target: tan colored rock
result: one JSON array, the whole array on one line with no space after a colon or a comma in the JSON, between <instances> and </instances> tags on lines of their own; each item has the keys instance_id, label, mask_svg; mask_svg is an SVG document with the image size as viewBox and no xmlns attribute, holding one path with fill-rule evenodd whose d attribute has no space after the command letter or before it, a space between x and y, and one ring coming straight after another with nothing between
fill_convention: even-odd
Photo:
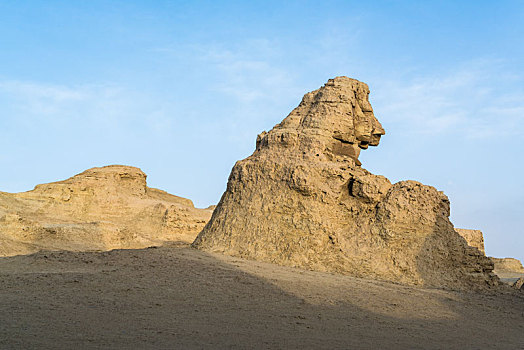
<instances>
[{"instance_id":1,"label":"tan colored rock","mask_svg":"<svg viewBox=\"0 0 524 350\"><path fill-rule=\"evenodd\" d=\"M518 259L512 258L498 258L490 257L491 261L495 264L494 265L495 272L505 272L524 273L524 268L522 264Z\"/></svg>"},{"instance_id":2,"label":"tan colored rock","mask_svg":"<svg viewBox=\"0 0 524 350\"><path fill-rule=\"evenodd\" d=\"M524 291L524 277L520 277L513 285L513 287L518 290Z\"/></svg>"},{"instance_id":3,"label":"tan colored rock","mask_svg":"<svg viewBox=\"0 0 524 350\"><path fill-rule=\"evenodd\" d=\"M461 235L466 241L468 245L477 249L483 254L485 255L485 251L483 233L479 230L465 229L455 228L455 231Z\"/></svg>"},{"instance_id":4,"label":"tan colored rock","mask_svg":"<svg viewBox=\"0 0 524 350\"><path fill-rule=\"evenodd\" d=\"M114 165L98 168L93 168L66 180L53 183L38 185L31 191L13 194L0 192L0 256L6 256L31 253L43 249L60 249L77 251L94 250L107 250L121 248L140 248L162 244L168 241L177 241L192 242L208 220L213 210L196 209L190 200L172 195L160 190L147 187L146 176L140 169L127 166Z\"/></svg>"},{"instance_id":5,"label":"tan colored rock","mask_svg":"<svg viewBox=\"0 0 524 350\"><path fill-rule=\"evenodd\" d=\"M456 288L498 284L498 279L492 274L493 264L476 249L469 247L461 236L457 234L449 220L449 200L443 193L414 181L403 181L392 185L385 177L374 175L359 166L358 156L361 149L377 145L384 130L374 115L368 99L369 90L366 84L346 77L331 79L321 88L305 95L298 107L270 131L258 134L255 152L249 157L236 163L230 175L226 190L211 219L192 245L196 248L251 259L321 271L327 271L412 284Z\"/></svg>"}]
</instances>

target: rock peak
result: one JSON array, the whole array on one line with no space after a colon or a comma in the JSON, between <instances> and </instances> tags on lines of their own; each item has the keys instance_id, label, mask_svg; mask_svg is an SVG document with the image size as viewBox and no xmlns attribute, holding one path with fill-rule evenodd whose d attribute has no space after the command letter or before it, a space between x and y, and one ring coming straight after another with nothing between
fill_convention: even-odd
<instances>
[{"instance_id":1,"label":"rock peak","mask_svg":"<svg viewBox=\"0 0 524 350\"><path fill-rule=\"evenodd\" d=\"M107 194L144 196L147 191L147 184L146 180L147 176L141 169L135 167L122 165L110 165L108 166L91 168L66 180L45 184L37 185L33 191L37 193L52 193L56 191L63 191L64 188L68 188L73 194L80 190L84 191L90 188L93 193L99 193L105 197Z\"/></svg>"},{"instance_id":2,"label":"rock peak","mask_svg":"<svg viewBox=\"0 0 524 350\"><path fill-rule=\"evenodd\" d=\"M330 80L322 87L305 95L299 105L280 123L275 126L271 131L261 133L257 139L257 150L281 148L287 152L308 157L323 157L330 160L345 160L350 159L360 166L358 158L361 149L366 149L370 146L377 146L385 132L382 126L374 115L368 96L370 91L367 85L357 80L342 76Z\"/></svg>"}]
</instances>

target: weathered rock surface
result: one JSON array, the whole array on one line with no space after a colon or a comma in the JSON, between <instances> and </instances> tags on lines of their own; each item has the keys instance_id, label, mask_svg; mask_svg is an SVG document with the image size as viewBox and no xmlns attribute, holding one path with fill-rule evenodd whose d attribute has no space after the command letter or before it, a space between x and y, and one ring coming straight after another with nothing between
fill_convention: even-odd
<instances>
[{"instance_id":1,"label":"weathered rock surface","mask_svg":"<svg viewBox=\"0 0 524 350\"><path fill-rule=\"evenodd\" d=\"M468 246L449 221L449 202L446 196L432 187L413 181L402 181L392 185L386 177L374 175L361 167L358 158L360 149L378 145L384 130L374 115L368 99L369 90L367 84L345 77L336 77L321 88L305 95L298 107L270 131L261 133L257 139L255 152L249 157L236 163L229 178L227 188L210 221L192 244L195 248L251 259L321 271L328 271L411 284L456 288L498 284L498 279L492 273L493 263L476 249Z\"/></svg>"},{"instance_id":2,"label":"weathered rock surface","mask_svg":"<svg viewBox=\"0 0 524 350\"><path fill-rule=\"evenodd\" d=\"M476 248L483 254L485 255L485 251L483 233L479 230L465 229L455 228L456 232L460 234L466 241L469 246Z\"/></svg>"},{"instance_id":3,"label":"weathered rock surface","mask_svg":"<svg viewBox=\"0 0 524 350\"><path fill-rule=\"evenodd\" d=\"M147 187L146 176L140 169L127 166L113 165L89 170L63 181L35 186L34 190L15 194L0 192L0 256L6 256L31 253L43 249L52 249L80 251L91 250L107 250L121 248L141 248L154 245L160 245L167 241L177 241L192 242L211 216L212 210L196 209L190 200L172 195L160 190Z\"/></svg>"},{"instance_id":4,"label":"weathered rock surface","mask_svg":"<svg viewBox=\"0 0 524 350\"><path fill-rule=\"evenodd\" d=\"M518 290L524 291L524 278L522 277L521 276L513 285L513 287Z\"/></svg>"}]
</instances>

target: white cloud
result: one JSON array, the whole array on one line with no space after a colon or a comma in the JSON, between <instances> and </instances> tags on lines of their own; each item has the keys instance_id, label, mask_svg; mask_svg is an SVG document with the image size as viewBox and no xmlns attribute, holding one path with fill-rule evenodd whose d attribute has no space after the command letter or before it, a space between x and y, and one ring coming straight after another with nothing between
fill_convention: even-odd
<instances>
[{"instance_id":1,"label":"white cloud","mask_svg":"<svg viewBox=\"0 0 524 350\"><path fill-rule=\"evenodd\" d=\"M202 52L201 59L207 64L213 65L216 70L216 74L220 77L214 87L215 91L229 95L237 99L240 104L260 103L264 100L277 100L281 98L284 91L292 88L292 80L288 72L276 63L280 54L278 48L278 43L267 40L252 40L239 47L234 48L216 47L199 48Z\"/></svg>"},{"instance_id":2,"label":"white cloud","mask_svg":"<svg viewBox=\"0 0 524 350\"><path fill-rule=\"evenodd\" d=\"M269 129L277 123L299 102L303 92L303 87L299 87L296 80L285 64L282 55L286 51L279 47L279 40L251 39L230 46L216 45L195 46L191 48L195 52L194 56L199 58L198 66L204 68L208 73L204 88L212 97L211 102L220 101L213 108L212 113L214 117L211 121L204 115L198 116L206 123L214 124L216 129L230 142L235 142L241 149L250 150L254 142L254 136L263 130Z\"/></svg>"},{"instance_id":3,"label":"white cloud","mask_svg":"<svg viewBox=\"0 0 524 350\"><path fill-rule=\"evenodd\" d=\"M86 95L84 91L67 87L47 84L40 84L32 82L12 81L0 81L0 91L5 94L30 97L32 100L39 99L43 99L60 102L63 101L74 100L78 101L86 98Z\"/></svg>"},{"instance_id":4,"label":"white cloud","mask_svg":"<svg viewBox=\"0 0 524 350\"><path fill-rule=\"evenodd\" d=\"M469 63L455 70L442 75L414 79L410 81L383 81L376 85L380 87L373 93L372 98L375 106L379 106L382 117L386 117L388 123L408 125L411 131L417 133L456 133L473 138L484 138L524 134L524 93L522 89L524 78L506 73L507 69L501 61L492 61L482 60Z\"/></svg>"},{"instance_id":5,"label":"white cloud","mask_svg":"<svg viewBox=\"0 0 524 350\"><path fill-rule=\"evenodd\" d=\"M5 80L0 82L0 101L2 102L0 122L5 126L11 126L17 129L21 127L33 129L59 128L64 129L73 128L77 130L83 127L93 130L129 131L133 132L145 128L164 132L171 129L173 122L170 112L174 108L165 101L158 101L137 91L126 89L113 84L81 85L69 86L30 81Z\"/></svg>"}]
</instances>

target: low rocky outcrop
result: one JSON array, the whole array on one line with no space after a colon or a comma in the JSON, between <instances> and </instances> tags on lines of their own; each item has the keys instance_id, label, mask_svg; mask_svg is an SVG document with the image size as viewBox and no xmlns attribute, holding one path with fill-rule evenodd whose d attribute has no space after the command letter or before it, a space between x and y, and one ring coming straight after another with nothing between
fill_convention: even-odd
<instances>
[{"instance_id":1,"label":"low rocky outcrop","mask_svg":"<svg viewBox=\"0 0 524 350\"><path fill-rule=\"evenodd\" d=\"M479 250L481 253L485 255L485 251L483 234L482 231L478 230L466 229L455 228L455 231L465 239L468 245Z\"/></svg>"},{"instance_id":2,"label":"low rocky outcrop","mask_svg":"<svg viewBox=\"0 0 524 350\"><path fill-rule=\"evenodd\" d=\"M493 273L497 275L502 282L512 285L516 279L524 275L524 268L519 260L512 258L499 258L489 257L494 266ZM483 233L479 230L463 229L457 229L456 227L455 231L461 235L469 246L477 250L485 256Z\"/></svg>"},{"instance_id":3,"label":"low rocky outcrop","mask_svg":"<svg viewBox=\"0 0 524 350\"><path fill-rule=\"evenodd\" d=\"M494 264L495 273L496 272L507 272L524 273L524 268L522 264L518 259L512 258L498 258L490 257L490 258Z\"/></svg>"},{"instance_id":4,"label":"low rocky outcrop","mask_svg":"<svg viewBox=\"0 0 524 350\"><path fill-rule=\"evenodd\" d=\"M43 249L52 249L81 251L90 250L107 250L121 248L140 248L162 244L168 241L177 241L192 242L211 216L212 210L196 209L191 201L147 186L145 174L138 168L127 166L114 165L98 168L93 168L66 180L47 184L37 185L34 190L15 194L0 192L0 256L6 256L31 253Z\"/></svg>"},{"instance_id":5,"label":"low rocky outcrop","mask_svg":"<svg viewBox=\"0 0 524 350\"><path fill-rule=\"evenodd\" d=\"M193 244L195 248L251 259L320 271L327 271L418 285L458 288L482 287L497 284L499 279L492 274L493 263L475 248L469 247L464 240L455 230L449 219L450 204L448 198L440 191L415 181L402 181L392 185L386 177L372 174L360 166L359 155L361 149L378 145L384 129L375 117L368 99L369 90L367 84L345 77L336 77L317 90L306 94L297 108L271 130L258 135L254 153L249 157L236 163L229 177L227 188L210 220Z\"/></svg>"},{"instance_id":6,"label":"low rocky outcrop","mask_svg":"<svg viewBox=\"0 0 524 350\"><path fill-rule=\"evenodd\" d=\"M524 292L524 277L521 277L512 285L514 289Z\"/></svg>"}]
</instances>

